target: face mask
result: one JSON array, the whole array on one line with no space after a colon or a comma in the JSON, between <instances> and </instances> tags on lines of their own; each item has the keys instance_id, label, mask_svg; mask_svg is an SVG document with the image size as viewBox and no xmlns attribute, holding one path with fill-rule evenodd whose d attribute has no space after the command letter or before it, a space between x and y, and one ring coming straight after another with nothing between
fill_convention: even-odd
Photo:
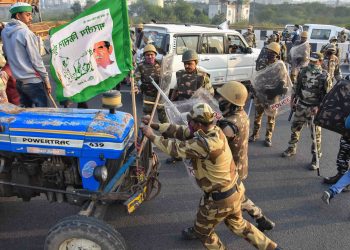
<instances>
[{"instance_id":1,"label":"face mask","mask_svg":"<svg viewBox=\"0 0 350 250\"><path fill-rule=\"evenodd\" d=\"M227 111L226 110L229 103L227 102L229 101L224 100L223 100L219 102L219 108L221 112Z\"/></svg>"}]
</instances>

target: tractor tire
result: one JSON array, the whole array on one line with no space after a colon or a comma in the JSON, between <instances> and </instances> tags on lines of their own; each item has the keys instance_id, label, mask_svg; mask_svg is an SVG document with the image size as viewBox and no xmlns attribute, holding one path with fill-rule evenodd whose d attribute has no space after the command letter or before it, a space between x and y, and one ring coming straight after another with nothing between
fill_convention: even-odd
<instances>
[{"instance_id":1,"label":"tractor tire","mask_svg":"<svg viewBox=\"0 0 350 250\"><path fill-rule=\"evenodd\" d=\"M63 219L50 229L45 241L45 250L77 250L75 249L84 250L127 250L126 244L122 236L112 227L106 223L93 217L90 217L75 215Z\"/></svg>"}]
</instances>

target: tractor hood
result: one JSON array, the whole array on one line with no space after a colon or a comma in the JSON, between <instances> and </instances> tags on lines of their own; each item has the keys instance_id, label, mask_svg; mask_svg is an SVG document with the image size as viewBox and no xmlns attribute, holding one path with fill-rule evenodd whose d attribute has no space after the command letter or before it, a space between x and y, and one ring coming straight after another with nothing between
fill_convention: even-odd
<instances>
[{"instance_id":1,"label":"tractor hood","mask_svg":"<svg viewBox=\"0 0 350 250\"><path fill-rule=\"evenodd\" d=\"M118 111L114 114L110 114L107 110L89 109L66 109L44 108L20 108L14 105L8 103L6 104L0 104L0 123L2 130L0 137L0 150L4 150L16 152L45 154L75 156L99 156L114 159L118 159L125 148L130 138L133 134L133 128L134 122L133 118L130 114Z\"/></svg>"}]
</instances>

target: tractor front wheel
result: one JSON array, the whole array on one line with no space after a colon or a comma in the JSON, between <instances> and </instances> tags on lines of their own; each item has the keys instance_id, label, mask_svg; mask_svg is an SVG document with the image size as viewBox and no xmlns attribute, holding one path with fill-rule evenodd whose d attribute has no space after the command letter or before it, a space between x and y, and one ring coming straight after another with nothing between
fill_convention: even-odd
<instances>
[{"instance_id":1,"label":"tractor front wheel","mask_svg":"<svg viewBox=\"0 0 350 250\"><path fill-rule=\"evenodd\" d=\"M76 215L69 217L63 219L50 229L45 241L45 250L110 250L118 249L123 250L127 249L126 244L122 236L112 227L104 222L93 217L89 217Z\"/></svg>"}]
</instances>

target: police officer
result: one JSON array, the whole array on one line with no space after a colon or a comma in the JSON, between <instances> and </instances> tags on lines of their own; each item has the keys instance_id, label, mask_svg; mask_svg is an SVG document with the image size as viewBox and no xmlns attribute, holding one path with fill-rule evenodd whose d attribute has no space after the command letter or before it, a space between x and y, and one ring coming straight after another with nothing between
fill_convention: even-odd
<instances>
[{"instance_id":1,"label":"police officer","mask_svg":"<svg viewBox=\"0 0 350 250\"><path fill-rule=\"evenodd\" d=\"M138 23L140 24L137 24L135 28L136 28L135 33L136 38L135 42L136 46L134 47L139 48L140 48L141 43L143 39L144 34L143 29L144 27L142 23Z\"/></svg>"},{"instance_id":2,"label":"police officer","mask_svg":"<svg viewBox=\"0 0 350 250\"><path fill-rule=\"evenodd\" d=\"M139 64L135 71L135 80L137 81L141 80L142 84L141 85L141 91L143 95L143 110L144 114L151 114L157 94L157 89L153 85L151 81L150 75L159 86L160 76L161 64L155 59L157 54L156 48L152 44L147 44L144 48L143 53L145 60ZM164 107L159 104L157 108L158 118L161 123L168 122Z\"/></svg>"},{"instance_id":3,"label":"police officer","mask_svg":"<svg viewBox=\"0 0 350 250\"><path fill-rule=\"evenodd\" d=\"M323 63L322 64L322 68L326 70L329 74L332 80L332 82L341 80L342 78L342 76L339 64L339 60L337 56L335 55L337 50L335 45L333 44L329 44L326 48L325 50Z\"/></svg>"},{"instance_id":4,"label":"police officer","mask_svg":"<svg viewBox=\"0 0 350 250\"><path fill-rule=\"evenodd\" d=\"M209 105L203 103L199 103L194 105L188 116L188 126L181 126L173 124L152 124L142 128L144 135L148 138L162 151L175 157L190 158L193 165L194 175L199 186L204 193L201 199L194 226L183 230L182 234L185 239L194 239L198 237L206 249L226 249L214 230L219 223L224 221L228 228L237 235L244 238L251 244L259 249L278 249L277 244L268 238L254 226L242 218L241 201L245 191L243 186L235 169L236 167L226 138L221 129L214 125L214 120L215 114ZM154 135L152 128L158 131L168 138L161 136ZM148 125L149 119L143 119L144 123Z\"/></svg>"},{"instance_id":5,"label":"police officer","mask_svg":"<svg viewBox=\"0 0 350 250\"><path fill-rule=\"evenodd\" d=\"M338 45L338 41L337 37L333 36L332 36L329 41L329 43L323 45L321 48L320 52L325 55L327 48L331 45L335 45L336 49L336 53L335 54L338 58L339 60L340 56L340 50Z\"/></svg>"},{"instance_id":6,"label":"police officer","mask_svg":"<svg viewBox=\"0 0 350 250\"><path fill-rule=\"evenodd\" d=\"M337 40L341 43L345 43L347 40L347 36L344 29L338 34L338 36Z\"/></svg>"},{"instance_id":7,"label":"police officer","mask_svg":"<svg viewBox=\"0 0 350 250\"><path fill-rule=\"evenodd\" d=\"M211 84L208 74L204 72L197 68L198 60L198 54L192 50L188 50L183 53L182 57L182 61L184 64L184 70L180 70L176 72L177 85L175 87L170 98L172 101L176 101L188 99L193 95L195 91L201 87L205 88L210 94L214 95L214 90Z\"/></svg>"},{"instance_id":8,"label":"police officer","mask_svg":"<svg viewBox=\"0 0 350 250\"><path fill-rule=\"evenodd\" d=\"M287 60L287 48L284 42L282 41L281 36L282 36L280 32L277 32L276 35L276 41L280 46L280 52L279 59L283 61L284 62L288 61Z\"/></svg>"},{"instance_id":9,"label":"police officer","mask_svg":"<svg viewBox=\"0 0 350 250\"><path fill-rule=\"evenodd\" d=\"M255 142L259 137L259 133L261 126L262 117L264 113L265 109L265 104L260 101L259 100L259 99L255 97L254 99L255 105L255 115L253 132L252 134L249 138L249 142ZM280 47L278 43L274 42L272 42L266 46L267 51L266 55L266 59L265 63L267 64L261 66L260 69L264 68L269 65L274 63L278 60L278 56L280 53ZM265 139L265 144L268 148L272 146L272 136L275 125L275 118L276 114L275 111L272 115L268 115Z\"/></svg>"},{"instance_id":10,"label":"police officer","mask_svg":"<svg viewBox=\"0 0 350 250\"><path fill-rule=\"evenodd\" d=\"M318 110L320 104L325 95L329 92L332 84L331 79L327 71L323 70L321 66L322 65L323 55L318 52L313 52L310 57L310 61L308 66L301 69L297 79L296 85L294 87L294 93L292 97L292 103L296 103L294 118L291 127L291 138L289 142L289 147L283 152L282 157L289 157L296 154L297 143L299 140L301 131L305 123L311 121L312 116L314 116ZM316 136L316 146L313 141L311 150L313 157L309 169L313 170L317 169L316 160L316 152L319 158L321 157L321 129L319 126L315 126L315 136L311 131L312 137Z\"/></svg>"},{"instance_id":11,"label":"police officer","mask_svg":"<svg viewBox=\"0 0 350 250\"><path fill-rule=\"evenodd\" d=\"M224 119L219 120L217 124L223 131L228 141L236 167L236 170L241 180L245 180L248 173L248 148L249 126L249 120L244 108L248 96L248 92L246 88L241 82L231 81L216 90L220 96L218 100L220 111L222 112ZM247 211L250 216L256 220L258 229L262 231L267 230L271 230L276 225L264 215L263 216L262 210L257 206L246 196L242 196L242 211Z\"/></svg>"},{"instance_id":12,"label":"police officer","mask_svg":"<svg viewBox=\"0 0 350 250\"><path fill-rule=\"evenodd\" d=\"M184 64L184 70L180 70L176 72L177 84L173 90L170 99L172 101L179 101L189 99L195 92L197 90L202 87L207 90L210 94L214 95L214 90L211 84L209 76L207 73L197 68L198 60L198 54L192 50L188 50L183 53L182 57L182 61ZM181 161L181 158L175 158L171 157L166 160L167 164L173 163L177 161Z\"/></svg>"},{"instance_id":13,"label":"police officer","mask_svg":"<svg viewBox=\"0 0 350 250\"><path fill-rule=\"evenodd\" d=\"M308 63L308 59L311 49L310 45L307 41L308 34L306 31L302 31L300 37L302 38L294 43L293 42L293 47L300 46L300 45L304 44L304 46L299 47L298 52L295 57L291 57L290 59L291 65L291 72L290 77L293 84L295 83L297 75L298 75L300 68L300 66L302 66L306 63Z\"/></svg>"},{"instance_id":14,"label":"police officer","mask_svg":"<svg viewBox=\"0 0 350 250\"><path fill-rule=\"evenodd\" d=\"M336 162L337 168L338 173L335 176L329 177L324 178L324 183L329 184L334 184L349 170L350 156L350 137L346 136L343 135L340 139L340 144Z\"/></svg>"},{"instance_id":15,"label":"police officer","mask_svg":"<svg viewBox=\"0 0 350 250\"><path fill-rule=\"evenodd\" d=\"M243 36L248 44L249 47L256 48L256 37L254 32L253 31L253 26L251 25L249 25L247 29L247 32L243 33Z\"/></svg>"}]
</instances>

